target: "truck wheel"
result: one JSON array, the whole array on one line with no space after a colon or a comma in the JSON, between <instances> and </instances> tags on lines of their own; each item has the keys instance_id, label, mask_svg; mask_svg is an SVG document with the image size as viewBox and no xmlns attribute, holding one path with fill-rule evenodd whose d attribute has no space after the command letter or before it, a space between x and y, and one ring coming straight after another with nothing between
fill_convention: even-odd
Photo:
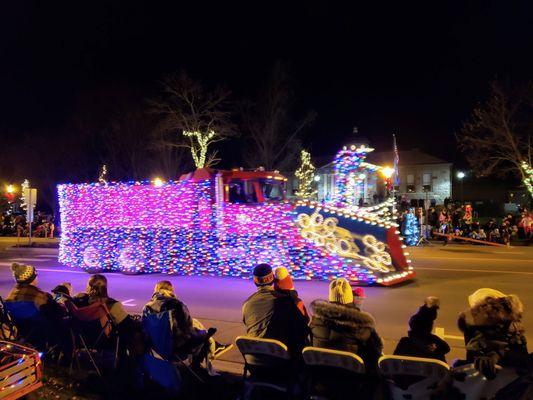
<instances>
[{"instance_id":1,"label":"truck wheel","mask_svg":"<svg viewBox=\"0 0 533 400\"><path fill-rule=\"evenodd\" d=\"M106 272L106 269L102 268L94 267L84 268L85 272L86 272L90 274L97 274L101 273Z\"/></svg>"}]
</instances>

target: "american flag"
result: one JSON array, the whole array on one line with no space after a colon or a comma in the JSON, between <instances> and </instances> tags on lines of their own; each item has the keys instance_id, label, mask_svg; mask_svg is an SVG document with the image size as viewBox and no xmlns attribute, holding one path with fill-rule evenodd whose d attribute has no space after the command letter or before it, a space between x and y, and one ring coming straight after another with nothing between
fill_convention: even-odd
<instances>
[{"instance_id":1,"label":"american flag","mask_svg":"<svg viewBox=\"0 0 533 400\"><path fill-rule=\"evenodd\" d=\"M399 161L399 155L396 140L395 134L393 134L393 141L394 161L394 178L393 183L394 181L394 186L399 186L400 184L399 171L398 167Z\"/></svg>"}]
</instances>

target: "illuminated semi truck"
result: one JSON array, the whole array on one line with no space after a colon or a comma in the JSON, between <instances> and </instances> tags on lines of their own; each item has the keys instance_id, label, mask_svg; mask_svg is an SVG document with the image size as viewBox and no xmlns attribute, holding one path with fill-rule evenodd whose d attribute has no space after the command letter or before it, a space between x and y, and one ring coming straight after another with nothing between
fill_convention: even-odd
<instances>
[{"instance_id":1,"label":"illuminated semi truck","mask_svg":"<svg viewBox=\"0 0 533 400\"><path fill-rule=\"evenodd\" d=\"M354 209L308 201L290 201L286 199L286 178L277 172L200 169L175 181L115 182L58 185L61 225L59 262L88 272L117 271L129 274L160 273L191 275L229 276L248 278L254 266L260 263L287 267L296 279L327 279L345 277L355 284L372 284L391 285L414 277L414 272L405 256L404 247L390 212L391 200L376 206Z\"/></svg>"}]
</instances>

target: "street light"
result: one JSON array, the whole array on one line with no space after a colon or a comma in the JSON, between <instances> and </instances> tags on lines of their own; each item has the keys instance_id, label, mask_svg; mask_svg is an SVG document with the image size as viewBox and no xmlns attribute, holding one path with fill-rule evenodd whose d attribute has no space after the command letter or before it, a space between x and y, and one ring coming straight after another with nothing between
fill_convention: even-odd
<instances>
[{"instance_id":1,"label":"street light","mask_svg":"<svg viewBox=\"0 0 533 400\"><path fill-rule=\"evenodd\" d=\"M9 183L6 187L6 192L9 194L13 194L15 192L15 188L14 185L10 184Z\"/></svg>"},{"instance_id":2,"label":"street light","mask_svg":"<svg viewBox=\"0 0 533 400\"><path fill-rule=\"evenodd\" d=\"M461 171L459 171L456 173L456 177L459 179L460 183L460 189L461 197L460 195L461 203L462 204L464 200L463 199L463 180L466 175L465 172Z\"/></svg>"},{"instance_id":3,"label":"street light","mask_svg":"<svg viewBox=\"0 0 533 400\"><path fill-rule=\"evenodd\" d=\"M380 172L385 179L390 179L394 173L395 172L394 168L388 167L389 166L382 168L381 167Z\"/></svg>"}]
</instances>

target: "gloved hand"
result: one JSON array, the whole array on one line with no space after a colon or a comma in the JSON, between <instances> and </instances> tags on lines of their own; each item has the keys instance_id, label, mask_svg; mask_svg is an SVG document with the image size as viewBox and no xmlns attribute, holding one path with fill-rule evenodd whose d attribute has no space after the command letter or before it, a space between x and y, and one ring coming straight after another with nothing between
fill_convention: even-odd
<instances>
[{"instance_id":1,"label":"gloved hand","mask_svg":"<svg viewBox=\"0 0 533 400\"><path fill-rule=\"evenodd\" d=\"M493 380L496 376L496 368L497 362L499 358L497 354L494 353L489 355L477 357L474 362L475 368L485 376L489 380Z\"/></svg>"}]
</instances>

